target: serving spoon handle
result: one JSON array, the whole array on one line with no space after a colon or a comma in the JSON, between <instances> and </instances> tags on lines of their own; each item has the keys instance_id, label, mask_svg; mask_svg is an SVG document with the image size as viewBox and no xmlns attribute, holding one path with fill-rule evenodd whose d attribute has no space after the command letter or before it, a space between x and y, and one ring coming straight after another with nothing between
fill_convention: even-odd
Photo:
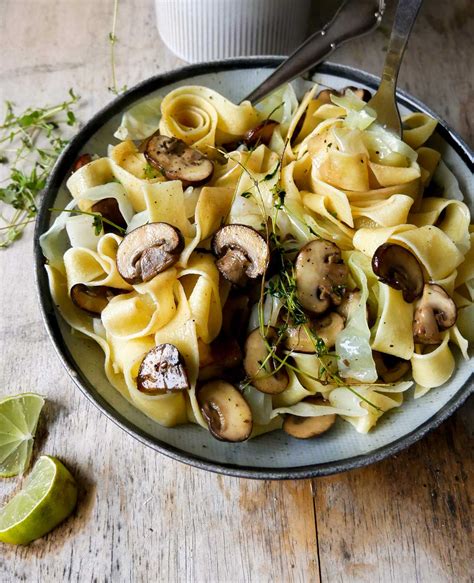
<instances>
[{"instance_id":1,"label":"serving spoon handle","mask_svg":"<svg viewBox=\"0 0 474 583\"><path fill-rule=\"evenodd\" d=\"M399 0L384 65L381 82L377 91L368 104L376 111L378 123L402 137L402 124L396 101L396 88L399 70L410 34L423 0Z\"/></svg>"},{"instance_id":2,"label":"serving spoon handle","mask_svg":"<svg viewBox=\"0 0 474 583\"><path fill-rule=\"evenodd\" d=\"M260 101L269 94L282 85L292 80L306 72L328 56L337 48L349 40L362 36L376 29L380 24L385 8L385 0L373 0L368 4L372 5L364 11L359 0L344 0L329 23L312 35L289 56L267 79L244 99L254 104Z\"/></svg>"}]
</instances>

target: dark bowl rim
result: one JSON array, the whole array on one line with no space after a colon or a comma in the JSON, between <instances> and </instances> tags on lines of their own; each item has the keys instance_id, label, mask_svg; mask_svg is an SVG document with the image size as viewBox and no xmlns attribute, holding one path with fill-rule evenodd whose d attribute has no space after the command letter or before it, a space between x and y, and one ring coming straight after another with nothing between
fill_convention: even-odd
<instances>
[{"instance_id":1,"label":"dark bowl rim","mask_svg":"<svg viewBox=\"0 0 474 583\"><path fill-rule=\"evenodd\" d=\"M108 120L128 107L135 101L164 86L198 75L238 69L273 68L282 62L283 56L237 58L185 66L170 72L154 76L138 84L116 98L92 117L71 141L57 161L48 179L38 211L34 238L35 278L38 298L44 323L55 350L66 370L84 395L107 417L126 432L142 443L173 459L204 470L230 476L254 479L304 479L330 475L372 464L394 455L413 444L438 426L458 409L473 391L472 374L451 399L434 415L412 431L392 442L369 453L331 462L288 468L276 468L244 466L214 462L196 455L187 453L150 435L138 428L109 404L96 390L78 368L62 336L50 292L45 268L45 261L39 245L39 236L48 229L50 217L49 209L59 187L79 154L82 147ZM411 109L427 113L439 121L437 131L446 142L450 144L471 171L474 167L474 157L466 143L435 113L418 100L403 91L397 90L398 101ZM311 73L317 72L335 75L356 83L362 83L374 89L378 86L380 78L349 66L325 62L315 68Z\"/></svg>"}]
</instances>

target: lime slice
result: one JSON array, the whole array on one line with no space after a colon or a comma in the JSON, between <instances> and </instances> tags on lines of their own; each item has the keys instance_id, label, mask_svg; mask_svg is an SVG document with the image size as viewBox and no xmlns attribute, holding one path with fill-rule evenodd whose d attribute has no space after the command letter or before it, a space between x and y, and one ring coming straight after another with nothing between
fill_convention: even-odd
<instances>
[{"instance_id":1,"label":"lime slice","mask_svg":"<svg viewBox=\"0 0 474 583\"><path fill-rule=\"evenodd\" d=\"M39 395L31 393L27 393L8 397L0 400L0 477L10 477L24 472L28 467L30 461L34 436L40 412L44 404L44 399Z\"/></svg>"},{"instance_id":2,"label":"lime slice","mask_svg":"<svg viewBox=\"0 0 474 583\"><path fill-rule=\"evenodd\" d=\"M46 455L40 457L28 477L22 490L13 497L0 511L0 541L12 544L26 544L44 535L54 528L73 512L77 499L77 486L74 478L69 471L58 459Z\"/></svg>"}]
</instances>

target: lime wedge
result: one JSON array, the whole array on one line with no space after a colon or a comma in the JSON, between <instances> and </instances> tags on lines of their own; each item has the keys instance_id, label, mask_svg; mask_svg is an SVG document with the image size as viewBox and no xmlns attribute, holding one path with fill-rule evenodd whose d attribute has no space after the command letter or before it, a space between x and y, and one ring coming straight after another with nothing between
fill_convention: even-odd
<instances>
[{"instance_id":1,"label":"lime wedge","mask_svg":"<svg viewBox=\"0 0 474 583\"><path fill-rule=\"evenodd\" d=\"M31 393L27 393L8 397L0 400L0 477L10 477L24 472L28 467L30 461L34 436L40 412L44 404L44 399L39 395Z\"/></svg>"},{"instance_id":2,"label":"lime wedge","mask_svg":"<svg viewBox=\"0 0 474 583\"><path fill-rule=\"evenodd\" d=\"M0 541L12 544L26 544L46 534L71 514L76 504L77 498L77 486L74 478L69 471L57 458L42 455L34 466L23 487L0 511Z\"/></svg>"}]
</instances>

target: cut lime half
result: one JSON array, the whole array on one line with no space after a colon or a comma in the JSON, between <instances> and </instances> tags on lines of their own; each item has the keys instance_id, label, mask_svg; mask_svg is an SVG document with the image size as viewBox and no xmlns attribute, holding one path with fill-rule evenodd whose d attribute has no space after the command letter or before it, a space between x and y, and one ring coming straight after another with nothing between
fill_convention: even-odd
<instances>
[{"instance_id":1,"label":"cut lime half","mask_svg":"<svg viewBox=\"0 0 474 583\"><path fill-rule=\"evenodd\" d=\"M23 487L0 511L0 541L12 544L27 544L49 532L73 512L77 499L77 483L69 471L57 458L42 455L34 466Z\"/></svg>"},{"instance_id":2,"label":"cut lime half","mask_svg":"<svg viewBox=\"0 0 474 583\"><path fill-rule=\"evenodd\" d=\"M28 467L31 457L34 436L41 410L44 404L44 398L32 392L13 396L9 396L0 400L0 477L11 477L24 472Z\"/></svg>"}]
</instances>

